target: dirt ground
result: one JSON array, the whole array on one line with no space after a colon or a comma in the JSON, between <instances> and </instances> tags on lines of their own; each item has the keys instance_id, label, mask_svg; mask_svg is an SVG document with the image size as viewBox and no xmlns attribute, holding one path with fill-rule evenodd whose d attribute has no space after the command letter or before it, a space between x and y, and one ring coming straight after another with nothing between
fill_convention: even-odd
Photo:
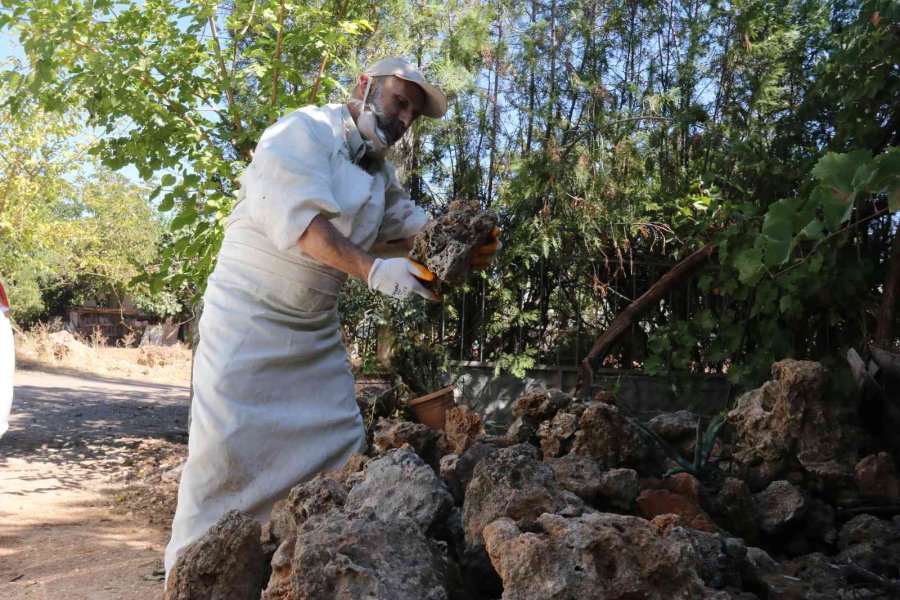
<instances>
[{"instance_id":1,"label":"dirt ground","mask_svg":"<svg viewBox=\"0 0 900 600\"><path fill-rule=\"evenodd\" d=\"M180 462L186 454L189 395L187 386L124 380L44 367L41 371L18 370L9 431L0 440L0 598L7 600L29 599L66 600L161 599L163 594L162 557L174 508Z\"/></svg>"}]
</instances>

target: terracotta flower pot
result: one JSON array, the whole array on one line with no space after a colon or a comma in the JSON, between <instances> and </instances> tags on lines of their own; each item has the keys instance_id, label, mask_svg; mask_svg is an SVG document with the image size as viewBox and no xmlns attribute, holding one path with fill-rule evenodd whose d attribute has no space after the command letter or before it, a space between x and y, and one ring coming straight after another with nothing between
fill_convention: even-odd
<instances>
[{"instance_id":1,"label":"terracotta flower pot","mask_svg":"<svg viewBox=\"0 0 900 600\"><path fill-rule=\"evenodd\" d=\"M409 406L415 415L418 421L436 430L443 430L445 425L445 412L455 406L454 395L455 386L449 386L435 392L414 399L409 402Z\"/></svg>"}]
</instances>

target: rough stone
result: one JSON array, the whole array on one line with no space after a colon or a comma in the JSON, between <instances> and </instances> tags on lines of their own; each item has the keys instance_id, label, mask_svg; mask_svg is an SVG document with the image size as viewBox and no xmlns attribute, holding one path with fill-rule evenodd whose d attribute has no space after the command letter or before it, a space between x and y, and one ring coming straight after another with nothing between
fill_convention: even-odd
<instances>
[{"instance_id":1,"label":"rough stone","mask_svg":"<svg viewBox=\"0 0 900 600\"><path fill-rule=\"evenodd\" d=\"M689 497L667 490L660 490L644 489L637 498L638 511L645 519L652 519L658 515L673 514L680 516L686 526L703 531L716 532L716 527L711 518Z\"/></svg>"},{"instance_id":2,"label":"rough stone","mask_svg":"<svg viewBox=\"0 0 900 600\"><path fill-rule=\"evenodd\" d=\"M274 537L279 542L293 535L298 527L312 516L343 507L347 497L347 492L344 486L338 481L327 476L319 476L308 482L298 485L291 489L287 499L277 502L271 514L269 526Z\"/></svg>"},{"instance_id":3,"label":"rough stone","mask_svg":"<svg viewBox=\"0 0 900 600\"><path fill-rule=\"evenodd\" d=\"M301 529L292 562L292 576L293 600L321 600L326 598L340 600L362 599L371 600L448 600L451 596L456 576L454 564L437 545L426 538L418 523L401 515L387 523L368 513L353 517L333 512L308 520Z\"/></svg>"},{"instance_id":4,"label":"rough stone","mask_svg":"<svg viewBox=\"0 0 900 600\"><path fill-rule=\"evenodd\" d=\"M476 442L478 435L484 432L481 417L464 405L460 405L446 411L446 421L443 434L446 447L450 452L460 455Z\"/></svg>"},{"instance_id":5,"label":"rough stone","mask_svg":"<svg viewBox=\"0 0 900 600\"><path fill-rule=\"evenodd\" d=\"M858 462L855 468L855 481L859 490L864 494L875 497L885 498L894 500L900 498L900 480L898 476L895 463L891 455L885 452L880 452L865 457Z\"/></svg>"},{"instance_id":6,"label":"rough stone","mask_svg":"<svg viewBox=\"0 0 900 600\"><path fill-rule=\"evenodd\" d=\"M699 558L698 571L705 584L715 589L732 588L740 589L748 575L747 548L744 542L737 538L723 536L717 533L710 533L688 528L673 530L668 537L686 539L692 544Z\"/></svg>"},{"instance_id":7,"label":"rough stone","mask_svg":"<svg viewBox=\"0 0 900 600\"><path fill-rule=\"evenodd\" d=\"M265 584L265 559L260 542L261 527L258 521L247 515L235 510L226 514L198 540L186 548L169 574L165 594L165 600L195 600L204 599L257 600Z\"/></svg>"},{"instance_id":8,"label":"rough stone","mask_svg":"<svg viewBox=\"0 0 900 600\"><path fill-rule=\"evenodd\" d=\"M292 535L281 543L273 555L271 561L272 572L267 586L262 595L260 600L293 600L294 596L293 592L292 561L297 539L295 535Z\"/></svg>"},{"instance_id":9,"label":"rough stone","mask_svg":"<svg viewBox=\"0 0 900 600\"><path fill-rule=\"evenodd\" d=\"M661 413L647 422L647 426L667 442L686 453L690 453L696 438L696 427L698 420L698 416L686 410L680 410L675 412Z\"/></svg>"},{"instance_id":10,"label":"rough stone","mask_svg":"<svg viewBox=\"0 0 900 600\"><path fill-rule=\"evenodd\" d=\"M895 523L867 514L862 514L854 517L844 524L839 533L838 544L839 548L844 549L857 544L870 542L884 545L900 541L900 527Z\"/></svg>"},{"instance_id":11,"label":"rough stone","mask_svg":"<svg viewBox=\"0 0 900 600\"><path fill-rule=\"evenodd\" d=\"M492 446L478 441L460 456L454 454L446 455L441 459L440 468L440 475L457 504L461 504L465 496L465 491L468 486L475 468L480 461L487 457L496 456L499 450Z\"/></svg>"},{"instance_id":12,"label":"rough stone","mask_svg":"<svg viewBox=\"0 0 900 600\"><path fill-rule=\"evenodd\" d=\"M706 494L701 484L698 479L689 473L681 472L664 478L662 484L664 488L687 497L699 506L703 508L707 502Z\"/></svg>"},{"instance_id":13,"label":"rough stone","mask_svg":"<svg viewBox=\"0 0 900 600\"><path fill-rule=\"evenodd\" d=\"M819 542L831 548L837 542L838 534L835 524L835 510L830 505L815 497L812 497L807 500L807 508L804 520L806 539L812 542Z\"/></svg>"},{"instance_id":14,"label":"rough stone","mask_svg":"<svg viewBox=\"0 0 900 600\"><path fill-rule=\"evenodd\" d=\"M448 452L444 445L442 433L422 424L390 418L386 419L382 418L376 425L373 437L373 448L378 453L383 453L395 448L400 448L407 444L413 448L417 454L431 466L437 469L441 457Z\"/></svg>"},{"instance_id":15,"label":"rough stone","mask_svg":"<svg viewBox=\"0 0 900 600\"><path fill-rule=\"evenodd\" d=\"M633 469L621 468L606 470L601 477L599 495L603 503L620 510L630 511L634 510L637 497L640 491L639 475Z\"/></svg>"},{"instance_id":16,"label":"rough stone","mask_svg":"<svg viewBox=\"0 0 900 600\"><path fill-rule=\"evenodd\" d=\"M501 450L496 456L484 458L476 465L471 482L466 490L463 508L463 519L466 543L472 546L481 546L484 527L498 518L509 517L522 526L530 526L543 513L554 513L567 505L561 494L551 467L533 458L533 449L523 444Z\"/></svg>"},{"instance_id":17,"label":"rough stone","mask_svg":"<svg viewBox=\"0 0 900 600\"><path fill-rule=\"evenodd\" d=\"M855 436L845 425L838 403L823 396L824 369L819 363L787 359L774 364L772 368L774 379L738 398L736 406L728 415L728 421L735 427L735 442L731 452L735 467L754 489L761 489L775 479L782 478L792 469L802 468L812 475L827 480L840 479L843 473L852 473L852 464L845 462L852 454Z\"/></svg>"},{"instance_id":18,"label":"rough stone","mask_svg":"<svg viewBox=\"0 0 900 600\"><path fill-rule=\"evenodd\" d=\"M551 514L544 514L538 518L535 532L524 532L513 519L503 518L493 522L484 529L485 542L492 563L504 581L503 600L606 600L630 598L664 599L680 599L717 597L703 583L698 574L696 553L689 543L664 536L650 523L640 518L604 513L589 513L573 519Z\"/></svg>"},{"instance_id":19,"label":"rough stone","mask_svg":"<svg viewBox=\"0 0 900 600\"><path fill-rule=\"evenodd\" d=\"M577 431L579 417L572 413L561 411L555 414L552 418L541 423L537 433L544 457L556 457L568 451L569 441Z\"/></svg>"},{"instance_id":20,"label":"rough stone","mask_svg":"<svg viewBox=\"0 0 900 600\"><path fill-rule=\"evenodd\" d=\"M537 436L538 426L531 418L525 417L518 417L509 427L503 437L504 441L509 445L523 443L539 443Z\"/></svg>"},{"instance_id":21,"label":"rough stone","mask_svg":"<svg viewBox=\"0 0 900 600\"><path fill-rule=\"evenodd\" d=\"M601 492L603 472L601 465L591 457L571 454L560 458L545 458L545 462L553 469L559 487L575 494L588 502L593 502Z\"/></svg>"},{"instance_id":22,"label":"rough stone","mask_svg":"<svg viewBox=\"0 0 900 600\"><path fill-rule=\"evenodd\" d=\"M759 535L755 502L749 488L743 480L728 476L713 503L714 515L717 523L729 532L743 538L751 544L757 541Z\"/></svg>"},{"instance_id":23,"label":"rough stone","mask_svg":"<svg viewBox=\"0 0 900 600\"><path fill-rule=\"evenodd\" d=\"M639 468L650 456L650 448L645 439L635 426L628 422L616 406L598 403L587 408L581 417L571 453L591 456L603 463L607 467L613 468L624 467Z\"/></svg>"},{"instance_id":24,"label":"rough stone","mask_svg":"<svg viewBox=\"0 0 900 600\"><path fill-rule=\"evenodd\" d=\"M512 404L512 412L514 416L528 418L538 422L550 419L561 409L572 403L572 397L558 389L538 389L519 398Z\"/></svg>"},{"instance_id":25,"label":"rough stone","mask_svg":"<svg viewBox=\"0 0 900 600\"><path fill-rule=\"evenodd\" d=\"M358 513L370 510L381 520L390 521L402 516L411 519L424 531L428 531L439 520L446 517L453 505L453 498L441 480L429 466L424 463L420 457L410 450L394 449L381 456L370 461L366 466L363 480L352 488L347 496L345 507L348 511Z\"/></svg>"},{"instance_id":26,"label":"rough stone","mask_svg":"<svg viewBox=\"0 0 900 600\"><path fill-rule=\"evenodd\" d=\"M471 260L480 248L491 241L491 234L498 221L496 214L481 210L478 202L455 201L449 206L446 214L427 223L414 238L412 250L409 255L410 259L427 267L436 277L431 286L435 291L442 292L450 289L464 282L469 272Z\"/></svg>"},{"instance_id":27,"label":"rough stone","mask_svg":"<svg viewBox=\"0 0 900 600\"><path fill-rule=\"evenodd\" d=\"M772 534L778 533L788 525L796 522L804 516L807 508L807 504L802 491L796 486L783 480L773 482L763 491L753 496L757 507L758 522L759 528L767 533Z\"/></svg>"}]
</instances>

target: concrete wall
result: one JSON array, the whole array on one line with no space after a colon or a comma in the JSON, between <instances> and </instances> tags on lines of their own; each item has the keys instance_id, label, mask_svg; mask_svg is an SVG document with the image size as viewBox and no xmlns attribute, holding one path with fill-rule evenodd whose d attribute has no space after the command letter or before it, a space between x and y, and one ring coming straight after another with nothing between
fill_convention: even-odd
<instances>
[{"instance_id":1,"label":"concrete wall","mask_svg":"<svg viewBox=\"0 0 900 600\"><path fill-rule=\"evenodd\" d=\"M596 391L607 390L616 392L618 401L626 403L635 413L649 417L659 413L687 409L702 414L712 414L724 409L727 404L729 385L724 375L700 375L685 373L666 376L650 376L641 371L604 369L598 372L595 382ZM516 399L535 388L552 387L572 392L576 383L577 370L573 367L554 367L542 366L529 370L523 379L507 374L494 376L492 364L471 362L456 362L452 368L458 378L456 383L462 395L456 400L471 405L487 419L506 424L512 420L511 405Z\"/></svg>"}]
</instances>

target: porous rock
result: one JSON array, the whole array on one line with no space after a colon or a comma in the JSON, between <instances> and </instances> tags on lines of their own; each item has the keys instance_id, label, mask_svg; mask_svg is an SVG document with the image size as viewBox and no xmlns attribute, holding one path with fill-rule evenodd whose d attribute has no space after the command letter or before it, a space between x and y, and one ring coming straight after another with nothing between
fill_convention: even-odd
<instances>
[{"instance_id":1,"label":"porous rock","mask_svg":"<svg viewBox=\"0 0 900 600\"><path fill-rule=\"evenodd\" d=\"M401 515L390 521L383 521L371 513L352 516L331 512L308 520L301 529L292 562L292 578L293 600L321 600L329 597L338 600L364 599L369 600L446 600L450 598L456 577L454 564L439 547L424 535L418 523Z\"/></svg>"},{"instance_id":2,"label":"porous rock","mask_svg":"<svg viewBox=\"0 0 900 600\"><path fill-rule=\"evenodd\" d=\"M743 538L750 543L755 543L758 538L758 530L756 508L752 493L744 481L738 478L728 477L712 503L716 522L729 532Z\"/></svg>"},{"instance_id":3,"label":"porous rock","mask_svg":"<svg viewBox=\"0 0 900 600\"><path fill-rule=\"evenodd\" d=\"M480 415L472 411L466 405L460 405L446 411L446 421L443 433L446 447L450 452L460 455L476 442L479 435L484 431Z\"/></svg>"},{"instance_id":4,"label":"porous rock","mask_svg":"<svg viewBox=\"0 0 900 600\"><path fill-rule=\"evenodd\" d=\"M791 523L795 523L803 517L808 507L802 491L796 486L787 481L781 480L773 482L763 491L753 496L757 508L758 522L760 529L770 534L775 534Z\"/></svg>"},{"instance_id":5,"label":"porous rock","mask_svg":"<svg viewBox=\"0 0 900 600\"><path fill-rule=\"evenodd\" d=\"M483 459L490 456L494 456L499 452L497 448L477 441L461 455L450 454L443 457L440 464L440 475L457 504L461 504L475 468L478 463Z\"/></svg>"},{"instance_id":6,"label":"porous rock","mask_svg":"<svg viewBox=\"0 0 900 600\"><path fill-rule=\"evenodd\" d=\"M698 420L698 416L686 410L659 414L648 421L646 425L664 440L688 455L691 451L696 439L696 428Z\"/></svg>"},{"instance_id":7,"label":"porous rock","mask_svg":"<svg viewBox=\"0 0 900 600\"><path fill-rule=\"evenodd\" d=\"M571 396L557 389L537 389L526 394L515 401L512 406L512 412L514 416L528 418L538 422L552 418L559 410L569 405L573 400Z\"/></svg>"},{"instance_id":8,"label":"porous rock","mask_svg":"<svg viewBox=\"0 0 900 600\"><path fill-rule=\"evenodd\" d=\"M447 452L441 432L422 424L390 418L382 418L377 422L373 438L373 448L378 453L383 453L396 448L400 448L407 444L413 448L417 454L433 467L437 468L441 457Z\"/></svg>"},{"instance_id":9,"label":"porous rock","mask_svg":"<svg viewBox=\"0 0 900 600\"><path fill-rule=\"evenodd\" d=\"M537 434L544 457L555 457L566 453L571 445L568 441L572 439L578 427L579 417L572 413L561 411L555 414L551 419L543 421L538 428Z\"/></svg>"},{"instance_id":10,"label":"porous rock","mask_svg":"<svg viewBox=\"0 0 900 600\"><path fill-rule=\"evenodd\" d=\"M427 465L413 451L405 449L394 449L366 464L363 480L351 489L346 499L345 507L348 512L360 513L370 509L380 520L391 521L401 516L412 520L424 531L428 530L439 520L446 517L453 505L453 498L433 469Z\"/></svg>"},{"instance_id":11,"label":"porous rock","mask_svg":"<svg viewBox=\"0 0 900 600\"><path fill-rule=\"evenodd\" d=\"M700 507L695 501L684 495L666 490L644 489L637 498L637 503L640 514L647 519L652 519L658 515L673 514L680 516L686 526L703 531L716 532L716 527L712 520Z\"/></svg>"},{"instance_id":12,"label":"porous rock","mask_svg":"<svg viewBox=\"0 0 900 600\"><path fill-rule=\"evenodd\" d=\"M198 540L187 547L180 556L168 576L164 600L257 600L265 584L265 559L260 541L261 526L255 519L234 509L226 514Z\"/></svg>"},{"instance_id":13,"label":"porous rock","mask_svg":"<svg viewBox=\"0 0 900 600\"><path fill-rule=\"evenodd\" d=\"M865 457L858 462L855 468L855 481L859 490L865 495L895 500L900 498L900 480L898 476L895 463L891 455L885 452L880 452Z\"/></svg>"},{"instance_id":14,"label":"porous rock","mask_svg":"<svg viewBox=\"0 0 900 600\"><path fill-rule=\"evenodd\" d=\"M490 560L504 581L503 600L599 600L627 598L676 599L711 597L712 590L705 587L697 571L697 555L690 543L664 536L649 522L639 518L605 513L588 513L579 517L567 518L553 514L544 514L536 520L537 531L526 532L511 518L501 518L488 525L483 532Z\"/></svg>"},{"instance_id":15,"label":"porous rock","mask_svg":"<svg viewBox=\"0 0 900 600\"><path fill-rule=\"evenodd\" d=\"M610 469L602 473L599 489L599 495L601 503L617 509L629 511L634 509L637 497L640 491L640 485L638 473L632 469L620 468L616 469Z\"/></svg>"},{"instance_id":16,"label":"porous rock","mask_svg":"<svg viewBox=\"0 0 900 600\"><path fill-rule=\"evenodd\" d=\"M839 480L852 472L852 463L847 462L848 456L852 459L855 434L850 428L844 426L845 419L836 401L823 394L824 369L820 363L787 359L773 364L774 379L738 398L735 408L728 413L727 419L735 427L735 442L732 449L734 465L743 478L755 489L761 489L776 479L782 478L793 469L802 469L812 476L824 480Z\"/></svg>"},{"instance_id":17,"label":"porous rock","mask_svg":"<svg viewBox=\"0 0 900 600\"><path fill-rule=\"evenodd\" d=\"M570 454L559 458L544 458L545 462L553 469L556 480L561 489L574 493L586 501L590 502L594 501L600 492L602 483L603 470L601 465L591 457Z\"/></svg>"},{"instance_id":18,"label":"porous rock","mask_svg":"<svg viewBox=\"0 0 900 600\"><path fill-rule=\"evenodd\" d=\"M642 465L651 455L650 448L645 439L638 429L628 421L614 405L597 403L588 407L581 416L572 449L572 453L591 456L610 468L628 467L636 468Z\"/></svg>"},{"instance_id":19,"label":"porous rock","mask_svg":"<svg viewBox=\"0 0 900 600\"><path fill-rule=\"evenodd\" d=\"M556 481L552 468L534 458L535 450L527 445L516 445L499 451L497 455L485 458L476 465L471 482L466 490L463 508L463 518L466 542L472 546L480 546L482 542L482 531L486 525L499 518L508 517L523 526L530 526L542 513L554 513L566 505Z\"/></svg>"},{"instance_id":20,"label":"porous rock","mask_svg":"<svg viewBox=\"0 0 900 600\"><path fill-rule=\"evenodd\" d=\"M470 270L470 264L477 251L492 240L491 234L498 222L496 214L481 210L477 202L456 201L449 206L446 214L427 223L414 238L412 250L409 255L410 259L427 267L437 277L431 284L432 288L439 292L448 290L464 282Z\"/></svg>"}]
</instances>

